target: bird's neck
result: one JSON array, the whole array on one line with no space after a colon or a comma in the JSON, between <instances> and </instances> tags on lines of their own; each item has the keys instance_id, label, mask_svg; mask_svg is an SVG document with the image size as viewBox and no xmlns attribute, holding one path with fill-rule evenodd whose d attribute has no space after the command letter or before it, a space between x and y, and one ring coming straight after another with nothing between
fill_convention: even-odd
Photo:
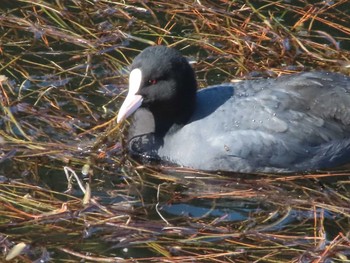
<instances>
[{"instance_id":1,"label":"bird's neck","mask_svg":"<svg viewBox=\"0 0 350 263\"><path fill-rule=\"evenodd\" d=\"M180 93L180 95L175 99L170 101L154 103L150 105L142 105L133 115L131 127L129 129L129 138L147 134L153 134L157 137L162 137L166 134L174 133L185 125L187 124L194 112L196 105L196 84L195 82L188 86L190 91L185 94Z\"/></svg>"},{"instance_id":2,"label":"bird's neck","mask_svg":"<svg viewBox=\"0 0 350 263\"><path fill-rule=\"evenodd\" d=\"M154 116L148 109L140 107L134 114L133 113L131 124L129 128L128 134L128 138L129 140L132 138L148 134L150 134L154 133L156 129Z\"/></svg>"}]
</instances>

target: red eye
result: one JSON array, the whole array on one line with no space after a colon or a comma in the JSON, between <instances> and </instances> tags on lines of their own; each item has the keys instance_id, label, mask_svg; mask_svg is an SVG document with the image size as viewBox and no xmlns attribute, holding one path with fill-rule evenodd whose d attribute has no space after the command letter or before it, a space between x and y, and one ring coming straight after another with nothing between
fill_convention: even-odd
<instances>
[{"instance_id":1,"label":"red eye","mask_svg":"<svg viewBox=\"0 0 350 263\"><path fill-rule=\"evenodd\" d=\"M157 80L155 79L150 79L149 81L148 79L148 84L151 85L153 85L157 83Z\"/></svg>"}]
</instances>

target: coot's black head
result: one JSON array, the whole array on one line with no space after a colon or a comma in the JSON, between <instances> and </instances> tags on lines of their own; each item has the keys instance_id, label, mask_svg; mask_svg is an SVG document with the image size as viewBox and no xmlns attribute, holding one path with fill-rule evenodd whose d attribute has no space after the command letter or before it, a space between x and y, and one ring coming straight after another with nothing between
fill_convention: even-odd
<instances>
[{"instance_id":1,"label":"coot's black head","mask_svg":"<svg viewBox=\"0 0 350 263\"><path fill-rule=\"evenodd\" d=\"M126 118L134 112L140 107L148 109L154 116L155 122L165 122L170 123L183 124L187 122L194 110L196 93L196 83L194 71L185 58L177 50L163 46L151 46L142 51L134 60L131 66L131 70L129 80L129 92L118 114L118 123Z\"/></svg>"}]
</instances>

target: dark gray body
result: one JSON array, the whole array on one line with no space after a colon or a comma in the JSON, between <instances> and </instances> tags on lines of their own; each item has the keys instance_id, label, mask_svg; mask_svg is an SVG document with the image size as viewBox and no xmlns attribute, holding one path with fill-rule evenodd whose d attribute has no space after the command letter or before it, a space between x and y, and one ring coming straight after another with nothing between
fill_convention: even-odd
<instances>
[{"instance_id":1,"label":"dark gray body","mask_svg":"<svg viewBox=\"0 0 350 263\"><path fill-rule=\"evenodd\" d=\"M290 172L312 170L334 167L350 162L350 78L339 74L323 72L313 72L290 75L274 79L251 80L214 86L198 91L197 94L195 110L187 124L168 133L162 138L154 137L154 134L148 134L147 138L142 135L147 133L148 126L154 125L147 109L141 108L135 113L134 119L139 120L137 126L130 129L138 130L138 134L133 134L133 141L140 135L138 146L132 151L132 141L130 147L132 152L155 159L159 159L182 166L205 170L217 170L243 172Z\"/></svg>"}]
</instances>

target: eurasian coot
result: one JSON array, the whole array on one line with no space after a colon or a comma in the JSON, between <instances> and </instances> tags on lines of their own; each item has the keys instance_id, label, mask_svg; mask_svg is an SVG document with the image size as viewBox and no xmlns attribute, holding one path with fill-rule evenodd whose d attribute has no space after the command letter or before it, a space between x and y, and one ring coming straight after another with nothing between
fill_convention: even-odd
<instances>
[{"instance_id":1,"label":"eurasian coot","mask_svg":"<svg viewBox=\"0 0 350 263\"><path fill-rule=\"evenodd\" d=\"M186 59L176 50L163 46L153 46L145 49L135 58L131 66L128 94L118 114L118 123L133 114L132 124L129 129L128 144L129 152L133 155L152 160L156 160L196 169L244 172L286 172L307 171L334 167L350 162L350 78L341 74L325 72L312 72L289 75L273 79L250 80L213 86L198 91L194 72Z\"/></svg>"}]
</instances>

